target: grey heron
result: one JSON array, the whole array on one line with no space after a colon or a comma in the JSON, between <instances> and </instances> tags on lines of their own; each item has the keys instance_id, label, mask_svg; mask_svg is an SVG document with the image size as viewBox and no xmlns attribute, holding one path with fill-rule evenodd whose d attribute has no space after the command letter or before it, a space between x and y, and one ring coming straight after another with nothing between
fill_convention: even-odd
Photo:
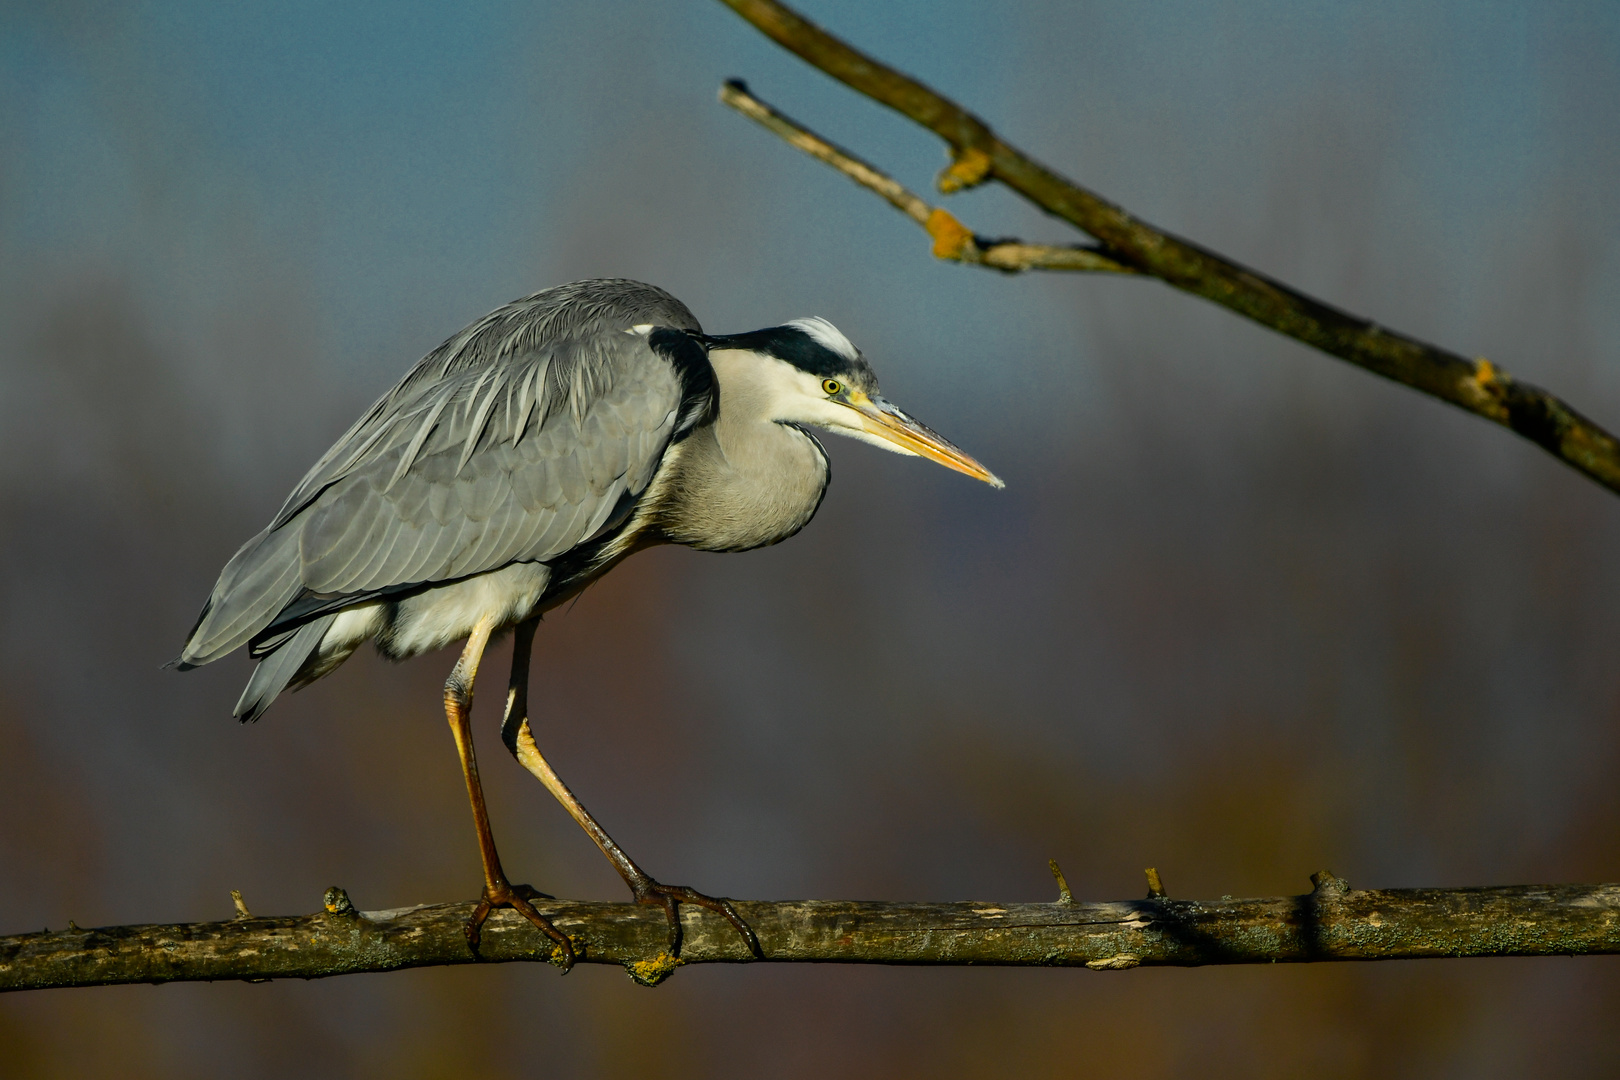
<instances>
[{"instance_id":1,"label":"grey heron","mask_svg":"<svg viewBox=\"0 0 1620 1080\"><path fill-rule=\"evenodd\" d=\"M497 855L479 779L469 719L475 678L491 636L514 629L514 655L501 734L507 748L564 806L624 878L637 902L661 905L670 923L670 952L679 955L678 902L707 906L727 918L759 956L759 942L726 900L653 880L612 840L553 770L536 745L526 708L529 660L538 619L635 551L664 542L720 552L744 551L788 539L806 525L819 507L830 477L827 456L811 427L851 437L900 453L923 456L1000 488L1001 482L979 463L883 398L869 362L829 321L814 317L729 337L705 335L687 307L657 287L626 280L588 280L552 288L503 306L469 325L426 356L355 423L300 481L267 527L243 545L224 567L175 665L186 671L246 646L257 665L234 711L243 722L256 720L283 690L300 688L332 672L368 638L383 656L398 661L466 638L443 695L472 809L486 882L466 934L476 952L480 927L494 908L511 907L553 940L565 968L574 958L571 941L533 907L534 890L509 883Z\"/></svg>"}]
</instances>

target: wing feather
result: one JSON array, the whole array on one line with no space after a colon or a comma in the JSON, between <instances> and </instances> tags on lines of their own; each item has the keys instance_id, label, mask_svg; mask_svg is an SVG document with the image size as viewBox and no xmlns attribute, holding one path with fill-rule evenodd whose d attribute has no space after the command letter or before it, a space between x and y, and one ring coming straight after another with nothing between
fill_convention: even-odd
<instances>
[{"instance_id":1,"label":"wing feather","mask_svg":"<svg viewBox=\"0 0 1620 1080\"><path fill-rule=\"evenodd\" d=\"M327 591L342 593L354 592L354 582L375 580L395 576L390 572L397 569L409 553L398 548L402 530L409 527L400 517L388 514L377 514L377 520L382 524L380 529L373 527L368 545L360 550L360 557L353 562L344 578L333 582Z\"/></svg>"},{"instance_id":2,"label":"wing feather","mask_svg":"<svg viewBox=\"0 0 1620 1080\"><path fill-rule=\"evenodd\" d=\"M493 377L490 382L490 387L485 397L476 409L457 464L458 473L465 466L471 457L488 421L504 381L504 377ZM477 392L476 386L468 399L469 403Z\"/></svg>"},{"instance_id":3,"label":"wing feather","mask_svg":"<svg viewBox=\"0 0 1620 1080\"><path fill-rule=\"evenodd\" d=\"M543 383L548 364L548 357L530 365L519 396L519 412L513 425L513 441L514 445L519 441L526 430L531 413L538 400L539 395L536 391L537 380Z\"/></svg>"},{"instance_id":4,"label":"wing feather","mask_svg":"<svg viewBox=\"0 0 1620 1080\"><path fill-rule=\"evenodd\" d=\"M406 521L395 543L397 561L394 565L398 568L392 575L407 581L421 580L424 576L422 572L427 564L438 530L425 527L423 523Z\"/></svg>"},{"instance_id":5,"label":"wing feather","mask_svg":"<svg viewBox=\"0 0 1620 1080\"><path fill-rule=\"evenodd\" d=\"M431 406L405 451L400 455L398 463L384 490L390 489L409 471L422 447L436 429L437 421L450 399L449 394L442 394Z\"/></svg>"},{"instance_id":6,"label":"wing feather","mask_svg":"<svg viewBox=\"0 0 1620 1080\"><path fill-rule=\"evenodd\" d=\"M284 609L301 621L297 604L328 613L346 596L365 597L494 570L514 562L552 561L592 536L647 488L698 385L713 394L712 373L694 384L688 356L680 363L634 326L645 324L699 334L698 323L678 301L647 285L596 281L549 290L492 312L446 341L377 402L328 450L292 492L267 530L248 544L226 568L181 658L187 664L204 663L242 644L272 623ZM312 593L331 596L331 604L298 601Z\"/></svg>"}]
</instances>

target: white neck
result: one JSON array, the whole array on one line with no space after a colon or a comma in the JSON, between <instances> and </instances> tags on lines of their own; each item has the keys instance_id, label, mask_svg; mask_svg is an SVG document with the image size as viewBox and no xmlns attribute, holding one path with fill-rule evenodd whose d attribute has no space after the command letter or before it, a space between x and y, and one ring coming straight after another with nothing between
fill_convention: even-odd
<instances>
[{"instance_id":1,"label":"white neck","mask_svg":"<svg viewBox=\"0 0 1620 1080\"><path fill-rule=\"evenodd\" d=\"M822 422L822 417L804 416L803 390L792 376L805 375L783 362L744 350L716 350L710 354L720 392L719 414L714 424L696 430L674 450L668 494L659 514L664 533L675 542L708 550L742 550L781 541L806 525L818 507L828 479L826 456L817 441L793 424ZM847 412L843 407L829 404L824 408Z\"/></svg>"}]
</instances>

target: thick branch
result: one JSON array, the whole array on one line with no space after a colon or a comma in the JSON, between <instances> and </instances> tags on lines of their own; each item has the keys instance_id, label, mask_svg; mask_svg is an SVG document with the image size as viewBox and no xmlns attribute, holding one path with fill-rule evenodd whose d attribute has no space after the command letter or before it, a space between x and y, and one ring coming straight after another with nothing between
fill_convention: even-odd
<instances>
[{"instance_id":1,"label":"thick branch","mask_svg":"<svg viewBox=\"0 0 1620 1080\"><path fill-rule=\"evenodd\" d=\"M723 0L770 38L845 84L934 132L948 143L956 160L940 179L947 191L996 178L1036 205L1099 239L1106 255L1314 347L1508 427L1610 489L1620 492L1620 442L1554 395L1514 379L1486 359L1473 360L1383 328L1370 321L1345 312L1192 243L1159 230L1032 159L999 138L984 121L919 82L855 50L776 0Z\"/></svg>"},{"instance_id":2,"label":"thick branch","mask_svg":"<svg viewBox=\"0 0 1620 1080\"><path fill-rule=\"evenodd\" d=\"M1300 897L1189 902L1160 896L1123 902L987 903L736 902L737 911L756 929L767 961L953 965L1079 966L1108 971L1132 967L1482 956L1541 956L1620 953L1620 885L1527 886L1461 889L1353 890L1330 874L1318 874L1314 892ZM303 978L480 962L469 950L462 929L473 905L445 904L360 913L334 888L322 913L293 917L241 917L226 922L78 929L0 938L0 991L122 983ZM574 941L581 962L623 965L637 981L655 985L682 964L751 961L741 937L715 914L683 905L683 947L679 962L664 953L668 930L661 910L642 905L538 900L535 905ZM482 962L551 960L551 943L520 917L506 910L493 914L482 933Z\"/></svg>"}]
</instances>

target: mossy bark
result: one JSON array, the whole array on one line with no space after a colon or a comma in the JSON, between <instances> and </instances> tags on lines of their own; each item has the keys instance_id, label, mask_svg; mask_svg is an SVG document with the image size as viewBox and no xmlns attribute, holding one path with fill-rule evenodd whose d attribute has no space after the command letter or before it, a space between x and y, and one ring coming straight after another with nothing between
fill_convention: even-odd
<instances>
[{"instance_id":1,"label":"mossy bark","mask_svg":"<svg viewBox=\"0 0 1620 1080\"><path fill-rule=\"evenodd\" d=\"M1317 875L1317 888L1303 896L1205 901L1160 897L1118 902L995 903L991 902L911 903L834 901L735 902L760 939L767 962L827 962L933 965L1068 966L1114 971L1131 967L1467 957L1604 954L1620 952L1620 885L1521 886L1459 889L1352 890L1330 875ZM0 990L179 981L303 979L416 967L556 959L550 941L513 912L496 912L485 925L478 955L472 953L462 932L472 904L440 904L377 912L357 912L344 898L311 916L235 918L225 922L77 929L0 938ZM685 905L681 955L667 955L668 929L660 909L632 904L537 900L536 906L574 941L581 963L619 964L642 983L656 984L684 964L753 962L736 930L715 914Z\"/></svg>"}]
</instances>

